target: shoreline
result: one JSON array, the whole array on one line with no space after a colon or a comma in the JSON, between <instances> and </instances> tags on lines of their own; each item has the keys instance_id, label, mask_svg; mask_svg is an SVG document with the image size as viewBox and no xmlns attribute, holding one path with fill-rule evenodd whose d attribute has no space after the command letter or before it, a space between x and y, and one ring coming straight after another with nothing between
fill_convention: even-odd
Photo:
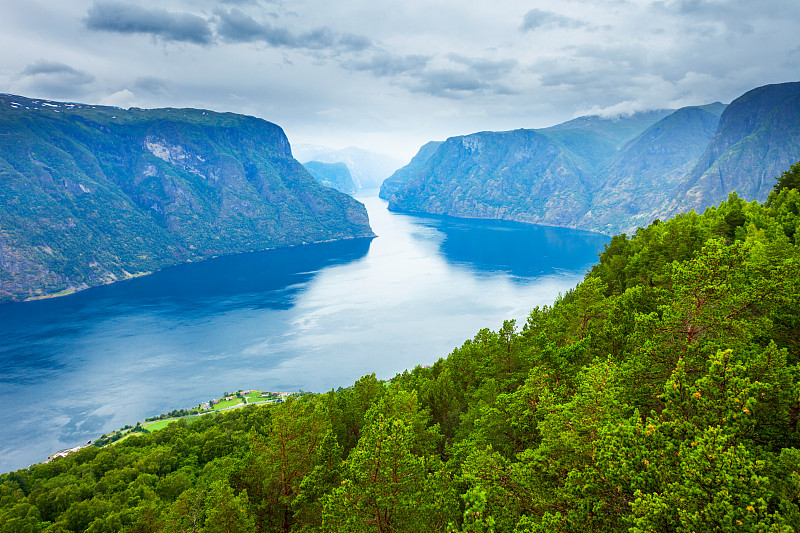
<instances>
[{"instance_id":1,"label":"shoreline","mask_svg":"<svg viewBox=\"0 0 800 533\"><path fill-rule=\"evenodd\" d=\"M364 239L374 240L378 235L373 232L371 236L360 236L330 239L267 248L256 250L250 250L225 254L221 254L187 260L173 264L167 265L162 268L150 271L138 272L125 277L79 288L69 288L53 293L28 297L24 299L12 299L5 301L0 301L0 306L15 304L21 304L59 298L69 296L89 290L159 273L168 269L221 258L228 258L243 255L254 254L278 250L323 244Z\"/></svg>"}]
</instances>

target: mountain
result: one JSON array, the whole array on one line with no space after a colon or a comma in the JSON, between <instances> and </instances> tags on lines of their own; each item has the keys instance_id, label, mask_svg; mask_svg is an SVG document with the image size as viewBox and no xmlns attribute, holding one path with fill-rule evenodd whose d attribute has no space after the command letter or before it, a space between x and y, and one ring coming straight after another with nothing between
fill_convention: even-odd
<instances>
[{"instance_id":1,"label":"mountain","mask_svg":"<svg viewBox=\"0 0 800 533\"><path fill-rule=\"evenodd\" d=\"M784 170L800 159L800 82L764 86L750 91L730 103L722 114L717 132L694 167L685 178L679 193L663 205L659 215L663 218L691 209L700 210L718 203L734 190L744 199L764 201L772 188L776 177Z\"/></svg>"},{"instance_id":2,"label":"mountain","mask_svg":"<svg viewBox=\"0 0 800 533\"><path fill-rule=\"evenodd\" d=\"M508 132L484 132L447 139L404 186L389 197L389 209L473 218L492 218L544 224L561 225L585 212L588 205L589 173L585 171L586 163L548 137L533 130L516 130Z\"/></svg>"},{"instance_id":3,"label":"mountain","mask_svg":"<svg viewBox=\"0 0 800 533\"><path fill-rule=\"evenodd\" d=\"M19 300L71 292L145 273L179 263L223 255L313 242L373 236L364 205L337 191L321 186L292 156L289 143L281 127L254 117L193 109L124 109L32 99L4 94L0 101L0 301Z\"/></svg>"},{"instance_id":4,"label":"mountain","mask_svg":"<svg viewBox=\"0 0 800 533\"><path fill-rule=\"evenodd\" d=\"M383 192L390 209L474 218L496 218L598 231L608 234L632 232L658 218L664 219L692 209L700 211L723 200L734 190L744 199L764 201L779 173L800 158L800 82L764 86L748 92L726 106L720 103L642 113L620 118L582 117L548 128L526 131L527 146L518 132L485 132L448 139L422 162L420 157L394 174ZM458 151L452 145L479 140L483 149Z\"/></svg>"},{"instance_id":5,"label":"mountain","mask_svg":"<svg viewBox=\"0 0 800 533\"><path fill-rule=\"evenodd\" d=\"M384 191L391 210L428 213L473 218L493 218L548 225L575 227L575 223L588 211L599 165L614 154L630 138L668 114L668 109L618 118L583 117L548 129L501 132L482 132L448 139L438 146L429 144L405 167L394 174ZM394 185L406 181L392 193Z\"/></svg>"},{"instance_id":6,"label":"mountain","mask_svg":"<svg viewBox=\"0 0 800 533\"><path fill-rule=\"evenodd\" d=\"M356 187L354 183L350 172L345 163L325 163L317 161L309 161L303 164L303 165L314 178L324 186L333 188L347 194L355 193Z\"/></svg>"},{"instance_id":7,"label":"mountain","mask_svg":"<svg viewBox=\"0 0 800 533\"><path fill-rule=\"evenodd\" d=\"M596 167L606 161L611 157L626 143L634 138L654 123L664 118L674 111L670 109L662 109L634 113L628 116L611 117L591 116L583 116L539 131L558 141L566 148L581 155Z\"/></svg>"},{"instance_id":8,"label":"mountain","mask_svg":"<svg viewBox=\"0 0 800 533\"><path fill-rule=\"evenodd\" d=\"M386 155L371 152L354 147L336 150L321 146L300 144L293 147L296 158L303 162L313 160L328 163L345 163L351 174L355 185L358 190L379 188L383 180L403 164L402 162Z\"/></svg>"},{"instance_id":9,"label":"mountain","mask_svg":"<svg viewBox=\"0 0 800 533\"><path fill-rule=\"evenodd\" d=\"M719 102L705 106L682 108L660 120L624 146L598 173L601 180L593 192L590 209L577 224L582 227L590 227L605 233L631 232L640 226L645 226L656 217L655 209L672 196L684 177L691 169L715 134L724 105Z\"/></svg>"},{"instance_id":10,"label":"mountain","mask_svg":"<svg viewBox=\"0 0 800 533\"><path fill-rule=\"evenodd\" d=\"M418 152L407 165L395 171L392 175L385 179L381 185L379 196L381 198L388 199L391 195L408 182L408 181L428 160L436 151L442 143L441 141L430 141L421 147Z\"/></svg>"}]
</instances>

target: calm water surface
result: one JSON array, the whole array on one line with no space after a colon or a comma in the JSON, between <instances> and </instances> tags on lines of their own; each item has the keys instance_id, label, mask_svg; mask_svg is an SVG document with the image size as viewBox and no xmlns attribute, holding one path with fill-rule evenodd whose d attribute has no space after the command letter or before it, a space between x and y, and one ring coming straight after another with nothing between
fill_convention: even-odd
<instances>
[{"instance_id":1,"label":"calm water surface","mask_svg":"<svg viewBox=\"0 0 800 533\"><path fill-rule=\"evenodd\" d=\"M505 223L430 218L388 213L385 202L375 197L362 197L379 238L308 246L224 258L167 269L153 275L93 289L64 298L0 306L0 473L41 461L56 450L80 444L103 433L175 408L190 407L235 389L323 391L351 384L362 375L373 373L383 379L419 364L430 364L485 327L496 329L509 317L523 322L532 306L548 304L579 281L609 238L588 232Z\"/></svg>"}]
</instances>

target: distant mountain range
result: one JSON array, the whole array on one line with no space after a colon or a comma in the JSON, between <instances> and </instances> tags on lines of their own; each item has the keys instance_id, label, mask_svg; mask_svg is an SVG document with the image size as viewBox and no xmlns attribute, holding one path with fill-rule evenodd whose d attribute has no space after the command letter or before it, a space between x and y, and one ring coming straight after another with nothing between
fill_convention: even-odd
<instances>
[{"instance_id":1,"label":"distant mountain range","mask_svg":"<svg viewBox=\"0 0 800 533\"><path fill-rule=\"evenodd\" d=\"M631 232L657 218L666 218L691 209L699 210L717 204L735 190L744 199L764 201L776 177L800 158L800 82L764 86L746 93L726 106L720 103L669 110L652 111L614 118L581 117L550 128L501 132L482 132L424 145L412 161L385 180L381 192L392 210L477 218L491 218L584 229L606 233Z\"/></svg>"},{"instance_id":2,"label":"distant mountain range","mask_svg":"<svg viewBox=\"0 0 800 533\"><path fill-rule=\"evenodd\" d=\"M55 295L115 281L180 263L222 255L315 242L373 236L364 206L348 196L319 184L292 155L288 140L279 126L254 117L192 109L124 109L31 99L3 94L0 101L0 302Z\"/></svg>"},{"instance_id":3,"label":"distant mountain range","mask_svg":"<svg viewBox=\"0 0 800 533\"><path fill-rule=\"evenodd\" d=\"M350 171L356 190L369 189L376 189L380 187L382 182L397 169L402 166L403 162L382 154L371 152L355 147L350 147L337 150L322 146L302 144L293 145L293 152L296 158L302 162L315 161L325 163L344 163Z\"/></svg>"},{"instance_id":4,"label":"distant mountain range","mask_svg":"<svg viewBox=\"0 0 800 533\"><path fill-rule=\"evenodd\" d=\"M350 171L345 163L325 163L317 161L309 161L303 164L303 165L314 178L322 185L333 188L347 194L352 194L357 190L352 178Z\"/></svg>"}]
</instances>

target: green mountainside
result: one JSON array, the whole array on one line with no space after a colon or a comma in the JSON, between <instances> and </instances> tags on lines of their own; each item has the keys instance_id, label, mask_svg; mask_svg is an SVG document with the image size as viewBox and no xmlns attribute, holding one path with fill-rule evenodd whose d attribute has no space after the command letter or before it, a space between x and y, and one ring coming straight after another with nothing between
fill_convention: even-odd
<instances>
[{"instance_id":1,"label":"green mountainside","mask_svg":"<svg viewBox=\"0 0 800 533\"><path fill-rule=\"evenodd\" d=\"M729 104L721 116L718 130L706 149L684 181L681 192L663 205L660 215L665 218L690 208L701 210L724 199L730 191L736 190L743 198L764 201L770 192L774 177L797 160L800 153L800 82L765 86L749 91Z\"/></svg>"},{"instance_id":2,"label":"green mountainside","mask_svg":"<svg viewBox=\"0 0 800 533\"><path fill-rule=\"evenodd\" d=\"M353 181L350 171L345 163L325 163L317 161L309 161L302 164L314 178L324 186L333 188L343 193L350 194L356 192L356 187Z\"/></svg>"},{"instance_id":3,"label":"green mountainside","mask_svg":"<svg viewBox=\"0 0 800 533\"><path fill-rule=\"evenodd\" d=\"M706 106L681 108L651 126L620 150L598 173L602 181L597 184L593 192L590 208L577 225L581 227L591 227L605 233L630 232L656 218L655 208L675 196L675 189L681 185L684 177L692 168L716 132L720 116L726 106L718 103Z\"/></svg>"},{"instance_id":4,"label":"green mountainside","mask_svg":"<svg viewBox=\"0 0 800 533\"><path fill-rule=\"evenodd\" d=\"M667 111L643 113L615 120L598 117L581 117L550 128L534 130L552 140L556 146L541 144L522 147L509 132L484 132L477 135L494 138L485 145L523 161L516 164L517 172L508 172L503 156L480 154L481 163L446 161L434 154L424 164L398 170L405 183L384 194L393 210L476 218L495 218L592 230L610 234L635 231L637 227L693 209L699 210L722 201L734 190L746 199L765 200L774 178L800 155L800 83L786 83L759 87L739 97L726 107L719 103ZM519 191L498 204L492 195L497 188ZM547 165L556 150L568 165L555 169ZM450 149L448 157L476 157L473 153L461 154ZM448 144L470 136L448 139L438 150L445 150ZM527 211L531 206L546 206L545 211ZM466 174L453 170L479 167Z\"/></svg>"},{"instance_id":5,"label":"green mountainside","mask_svg":"<svg viewBox=\"0 0 800 533\"><path fill-rule=\"evenodd\" d=\"M383 181L380 187L379 197L387 199L407 182L413 174L419 170L436 151L443 141L430 141L421 147L418 152L407 165L397 170L390 176Z\"/></svg>"},{"instance_id":6,"label":"green mountainside","mask_svg":"<svg viewBox=\"0 0 800 533\"><path fill-rule=\"evenodd\" d=\"M584 212L588 204L589 173L584 170L588 163L561 147L558 142L534 130L516 130L508 132L486 132L451 138L444 142L406 184L389 197L389 209L477 218L494 218L536 223L567 221Z\"/></svg>"},{"instance_id":7,"label":"green mountainside","mask_svg":"<svg viewBox=\"0 0 800 533\"><path fill-rule=\"evenodd\" d=\"M407 371L386 382L367 375L346 389L304 396L269 407L252 406L172 424L150 435L134 436L104 448L90 446L57 460L0 476L0 532L148 532L488 532L498 533L715 531L788 532L800 530L800 241L800 162L784 173L765 203L742 201L736 194L700 215L692 211L612 239L582 283L547 306L534 308L521 328L509 320L497 331L484 330L432 366Z\"/></svg>"},{"instance_id":8,"label":"green mountainside","mask_svg":"<svg viewBox=\"0 0 800 533\"><path fill-rule=\"evenodd\" d=\"M292 156L287 138L279 126L253 117L192 109L123 109L30 99L0 94L0 298L0 302L70 292L156 270L175 264L217 256L313 242L373 236L364 206L342 193L320 186Z\"/></svg>"},{"instance_id":9,"label":"green mountainside","mask_svg":"<svg viewBox=\"0 0 800 533\"><path fill-rule=\"evenodd\" d=\"M541 130L518 130L506 132L485 132L450 138L437 147L428 145L428 150L437 150L422 162L426 151L421 151L411 164L393 174L394 182L405 182L400 186L389 187L381 193L389 202L389 209L473 218L493 218L556 226L571 226L588 210L598 165L613 154L641 128L645 128L669 112L663 111L632 115L628 118L610 119L583 117L555 127Z\"/></svg>"}]
</instances>

